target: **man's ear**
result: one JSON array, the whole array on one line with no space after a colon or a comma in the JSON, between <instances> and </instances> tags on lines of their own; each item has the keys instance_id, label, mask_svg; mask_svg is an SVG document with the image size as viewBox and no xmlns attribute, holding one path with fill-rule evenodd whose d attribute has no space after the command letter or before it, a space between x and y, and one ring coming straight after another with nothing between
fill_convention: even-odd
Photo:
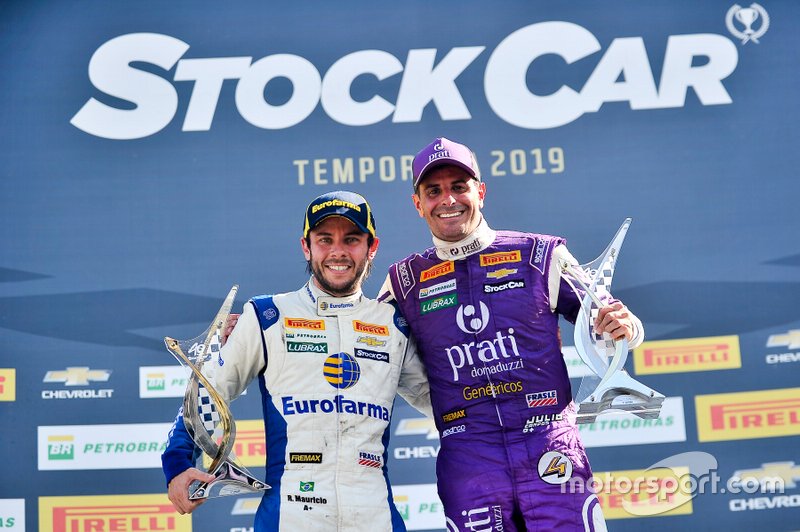
<instances>
[{"instance_id":1,"label":"man's ear","mask_svg":"<svg viewBox=\"0 0 800 532\"><path fill-rule=\"evenodd\" d=\"M301 237L300 241L301 243L301 247L306 261L309 261L311 257L311 253L307 242L305 238Z\"/></svg>"},{"instance_id":2,"label":"man's ear","mask_svg":"<svg viewBox=\"0 0 800 532\"><path fill-rule=\"evenodd\" d=\"M421 204L421 201L417 193L413 193L411 197L414 204L414 206L418 213L420 217L424 218L424 215Z\"/></svg>"},{"instance_id":3,"label":"man's ear","mask_svg":"<svg viewBox=\"0 0 800 532\"><path fill-rule=\"evenodd\" d=\"M368 256L369 260L373 260L377 253L379 246L379 238L375 237L372 244L369 249Z\"/></svg>"}]
</instances>

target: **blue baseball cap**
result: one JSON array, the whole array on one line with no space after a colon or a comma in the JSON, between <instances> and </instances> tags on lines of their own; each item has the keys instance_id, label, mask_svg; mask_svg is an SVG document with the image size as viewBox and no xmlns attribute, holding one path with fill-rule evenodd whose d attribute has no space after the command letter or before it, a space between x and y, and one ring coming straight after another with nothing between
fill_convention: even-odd
<instances>
[{"instance_id":1,"label":"blue baseball cap","mask_svg":"<svg viewBox=\"0 0 800 532\"><path fill-rule=\"evenodd\" d=\"M364 197L356 193L345 191L334 191L322 195L314 199L308 206L306 210L303 233L303 238L308 238L310 231L325 219L331 216L341 216L352 222L358 229L374 238L376 234L375 223L371 208Z\"/></svg>"}]
</instances>

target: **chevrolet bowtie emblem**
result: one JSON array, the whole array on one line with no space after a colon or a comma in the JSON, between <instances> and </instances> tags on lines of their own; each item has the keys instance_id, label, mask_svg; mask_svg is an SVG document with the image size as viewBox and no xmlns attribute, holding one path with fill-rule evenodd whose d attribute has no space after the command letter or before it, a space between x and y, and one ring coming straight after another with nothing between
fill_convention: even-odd
<instances>
[{"instance_id":1,"label":"chevrolet bowtie emblem","mask_svg":"<svg viewBox=\"0 0 800 532\"><path fill-rule=\"evenodd\" d=\"M48 383L63 383L67 386L84 386L88 385L90 381L103 382L109 381L111 370L93 370L88 367L67 367L66 370L58 371L48 371L45 376L43 382Z\"/></svg>"},{"instance_id":2,"label":"chevrolet bowtie emblem","mask_svg":"<svg viewBox=\"0 0 800 532\"><path fill-rule=\"evenodd\" d=\"M767 347L782 347L784 346L790 349L796 349L800 348L800 330L797 329L789 331L785 334L770 335L767 342Z\"/></svg>"}]
</instances>

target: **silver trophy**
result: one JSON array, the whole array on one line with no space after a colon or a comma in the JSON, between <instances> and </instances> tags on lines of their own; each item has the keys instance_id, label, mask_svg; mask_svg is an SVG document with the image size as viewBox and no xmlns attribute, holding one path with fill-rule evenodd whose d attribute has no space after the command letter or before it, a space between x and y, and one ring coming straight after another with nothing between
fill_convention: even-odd
<instances>
[{"instance_id":1,"label":"silver trophy","mask_svg":"<svg viewBox=\"0 0 800 532\"><path fill-rule=\"evenodd\" d=\"M183 366L191 370L183 404L183 419L187 431L196 444L211 460L207 470L217 478L210 482L194 482L189 489L189 499L193 500L261 491L269 489L268 485L254 477L244 466L237 464L233 450L236 434L235 422L225 401L214 387L213 380L215 369L223 364L219 356L222 335L239 286L233 286L211 324L203 334L190 340L178 340L168 337L164 339L167 348Z\"/></svg>"},{"instance_id":2,"label":"silver trophy","mask_svg":"<svg viewBox=\"0 0 800 532\"><path fill-rule=\"evenodd\" d=\"M583 378L575 399L578 406L577 423L593 423L599 414L613 410L629 412L645 419L658 418L665 396L634 379L625 371L624 366L628 356L628 339L615 341L606 334L597 334L594 329L594 322L600 309L607 305L612 298L609 291L619 251L632 219L627 218L603 253L591 263L579 265L562 260L559 266L562 278L566 281L581 300L581 307L575 323L574 334L575 347L582 360L594 374Z\"/></svg>"}]
</instances>

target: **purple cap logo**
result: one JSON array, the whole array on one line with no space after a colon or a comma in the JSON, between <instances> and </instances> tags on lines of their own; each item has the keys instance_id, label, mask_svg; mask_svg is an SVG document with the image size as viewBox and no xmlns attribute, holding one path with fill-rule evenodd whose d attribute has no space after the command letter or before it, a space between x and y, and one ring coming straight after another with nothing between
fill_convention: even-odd
<instances>
[{"instance_id":1,"label":"purple cap logo","mask_svg":"<svg viewBox=\"0 0 800 532\"><path fill-rule=\"evenodd\" d=\"M413 178L413 185L415 190L427 172L437 167L445 165L452 165L462 168L472 177L479 181L481 180L477 161L473 153L467 146L443 137L436 139L417 154L412 162Z\"/></svg>"}]
</instances>

